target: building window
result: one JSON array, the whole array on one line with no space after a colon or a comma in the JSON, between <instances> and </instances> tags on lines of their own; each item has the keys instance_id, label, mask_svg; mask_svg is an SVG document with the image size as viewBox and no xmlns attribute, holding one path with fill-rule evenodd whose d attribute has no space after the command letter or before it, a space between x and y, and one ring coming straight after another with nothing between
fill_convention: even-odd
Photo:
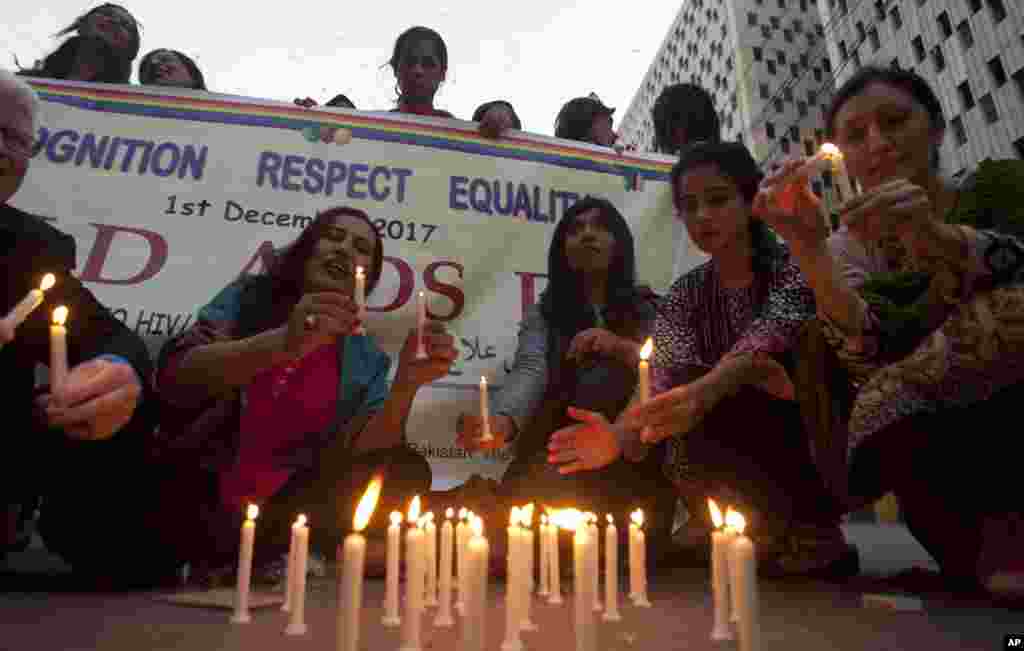
<instances>
[{"instance_id":1,"label":"building window","mask_svg":"<svg viewBox=\"0 0 1024 651\"><path fill-rule=\"evenodd\" d=\"M952 34L952 24L948 12L944 11L938 15L937 20L938 26L943 39L949 38Z\"/></svg>"},{"instance_id":2,"label":"building window","mask_svg":"<svg viewBox=\"0 0 1024 651\"><path fill-rule=\"evenodd\" d=\"M849 56L846 45L845 41L841 40L838 45L841 60L846 61Z\"/></svg>"},{"instance_id":3,"label":"building window","mask_svg":"<svg viewBox=\"0 0 1024 651\"><path fill-rule=\"evenodd\" d=\"M964 111L968 111L974 107L975 103L971 89L969 85L969 81L966 80L960 84L959 84L957 88L963 110Z\"/></svg>"},{"instance_id":4,"label":"building window","mask_svg":"<svg viewBox=\"0 0 1024 651\"><path fill-rule=\"evenodd\" d=\"M756 26L758 23L758 18L756 13L752 12L748 12L748 24L751 26Z\"/></svg>"},{"instance_id":5,"label":"building window","mask_svg":"<svg viewBox=\"0 0 1024 651\"><path fill-rule=\"evenodd\" d=\"M783 94L785 101L792 102L794 100L792 86L786 86L783 90Z\"/></svg>"},{"instance_id":6,"label":"building window","mask_svg":"<svg viewBox=\"0 0 1024 651\"><path fill-rule=\"evenodd\" d=\"M824 37L824 29L822 25L820 24L816 24L815 27L815 31L818 37Z\"/></svg>"},{"instance_id":7,"label":"building window","mask_svg":"<svg viewBox=\"0 0 1024 651\"><path fill-rule=\"evenodd\" d=\"M991 93L987 93L980 98L979 99L979 105L983 115L987 124L993 124L999 121L999 116L997 108Z\"/></svg>"},{"instance_id":8,"label":"building window","mask_svg":"<svg viewBox=\"0 0 1024 651\"><path fill-rule=\"evenodd\" d=\"M779 65L785 65L787 61L785 52L780 49L777 53L777 60Z\"/></svg>"},{"instance_id":9,"label":"building window","mask_svg":"<svg viewBox=\"0 0 1024 651\"><path fill-rule=\"evenodd\" d=\"M809 64L809 57L807 53L802 53L800 56L800 62L802 66L806 69L810 67Z\"/></svg>"},{"instance_id":10,"label":"building window","mask_svg":"<svg viewBox=\"0 0 1024 651\"><path fill-rule=\"evenodd\" d=\"M775 75L777 70L776 65L774 61L770 60L766 62L768 72L773 75Z\"/></svg>"},{"instance_id":11,"label":"building window","mask_svg":"<svg viewBox=\"0 0 1024 651\"><path fill-rule=\"evenodd\" d=\"M838 0L837 5L838 3L839 10L842 15L846 15L848 11L847 0Z\"/></svg>"},{"instance_id":12,"label":"building window","mask_svg":"<svg viewBox=\"0 0 1024 651\"><path fill-rule=\"evenodd\" d=\"M822 72L820 68L816 67L811 70L816 81L820 82L822 79Z\"/></svg>"},{"instance_id":13,"label":"building window","mask_svg":"<svg viewBox=\"0 0 1024 651\"><path fill-rule=\"evenodd\" d=\"M981 10L982 6L982 0L967 0L968 5L972 14L974 14Z\"/></svg>"},{"instance_id":14,"label":"building window","mask_svg":"<svg viewBox=\"0 0 1024 651\"><path fill-rule=\"evenodd\" d=\"M1015 73L1014 73L1013 77L1018 89L1020 96L1022 102L1024 102L1024 68L1022 68Z\"/></svg>"},{"instance_id":15,"label":"building window","mask_svg":"<svg viewBox=\"0 0 1024 651\"><path fill-rule=\"evenodd\" d=\"M797 102L797 106L798 112L801 118L807 117L808 112L808 108L806 103L802 100Z\"/></svg>"},{"instance_id":16,"label":"building window","mask_svg":"<svg viewBox=\"0 0 1024 651\"><path fill-rule=\"evenodd\" d=\"M763 49L759 47L753 47L753 57L755 61L762 61L763 57Z\"/></svg>"},{"instance_id":17,"label":"building window","mask_svg":"<svg viewBox=\"0 0 1024 651\"><path fill-rule=\"evenodd\" d=\"M770 96L768 84L762 83L759 85L760 97L767 100Z\"/></svg>"},{"instance_id":18,"label":"building window","mask_svg":"<svg viewBox=\"0 0 1024 651\"><path fill-rule=\"evenodd\" d=\"M916 36L912 41L912 46L914 51L915 57L918 63L922 62L925 58L926 54L923 42L920 36Z\"/></svg>"},{"instance_id":19,"label":"building window","mask_svg":"<svg viewBox=\"0 0 1024 651\"><path fill-rule=\"evenodd\" d=\"M901 68L898 58L893 58L890 63L890 67L897 70Z\"/></svg>"},{"instance_id":20,"label":"building window","mask_svg":"<svg viewBox=\"0 0 1024 651\"><path fill-rule=\"evenodd\" d=\"M793 26L793 30L797 33L803 33L803 25L801 19L795 19L792 24Z\"/></svg>"},{"instance_id":21,"label":"building window","mask_svg":"<svg viewBox=\"0 0 1024 651\"><path fill-rule=\"evenodd\" d=\"M770 122L765 122L765 134L768 139L775 139L775 133L774 124Z\"/></svg>"},{"instance_id":22,"label":"building window","mask_svg":"<svg viewBox=\"0 0 1024 651\"><path fill-rule=\"evenodd\" d=\"M778 113L782 114L784 109L783 107L783 103L780 98L776 98L773 100L775 111Z\"/></svg>"},{"instance_id":23,"label":"building window","mask_svg":"<svg viewBox=\"0 0 1024 651\"><path fill-rule=\"evenodd\" d=\"M786 5L785 0L777 0L777 4L779 9L785 9Z\"/></svg>"},{"instance_id":24,"label":"building window","mask_svg":"<svg viewBox=\"0 0 1024 651\"><path fill-rule=\"evenodd\" d=\"M957 147L960 147L967 143L967 136L961 116L955 116L950 122Z\"/></svg>"},{"instance_id":25,"label":"building window","mask_svg":"<svg viewBox=\"0 0 1024 651\"><path fill-rule=\"evenodd\" d=\"M998 55L988 62L988 68L996 88L1000 88L1007 82L1007 76L1000 59Z\"/></svg>"},{"instance_id":26,"label":"building window","mask_svg":"<svg viewBox=\"0 0 1024 651\"><path fill-rule=\"evenodd\" d=\"M851 58L854 68L854 70L858 70L861 66L861 58L860 60L859 50L855 50L852 54Z\"/></svg>"},{"instance_id":27,"label":"building window","mask_svg":"<svg viewBox=\"0 0 1024 651\"><path fill-rule=\"evenodd\" d=\"M763 38L768 39L772 38L771 37L771 31L768 25L762 25L761 27L761 31Z\"/></svg>"},{"instance_id":28,"label":"building window","mask_svg":"<svg viewBox=\"0 0 1024 651\"><path fill-rule=\"evenodd\" d=\"M783 154L790 154L790 144L788 138L784 138L780 140L780 148Z\"/></svg>"},{"instance_id":29,"label":"building window","mask_svg":"<svg viewBox=\"0 0 1024 651\"><path fill-rule=\"evenodd\" d=\"M894 6L890 8L889 14L892 25L894 30L898 30L902 28L903 23L900 11L898 6Z\"/></svg>"},{"instance_id":30,"label":"building window","mask_svg":"<svg viewBox=\"0 0 1024 651\"><path fill-rule=\"evenodd\" d=\"M831 74L832 69L831 64L829 58L826 57L822 59L822 69L827 73Z\"/></svg>"},{"instance_id":31,"label":"building window","mask_svg":"<svg viewBox=\"0 0 1024 651\"><path fill-rule=\"evenodd\" d=\"M1023 137L1014 142L1014 147L1016 151L1018 158L1024 159L1024 137Z\"/></svg>"},{"instance_id":32,"label":"building window","mask_svg":"<svg viewBox=\"0 0 1024 651\"><path fill-rule=\"evenodd\" d=\"M785 41L791 43L793 42L793 32L789 29L783 29L783 36Z\"/></svg>"},{"instance_id":33,"label":"building window","mask_svg":"<svg viewBox=\"0 0 1024 651\"><path fill-rule=\"evenodd\" d=\"M807 0L800 0L799 5L800 5L800 9L802 12L806 12L808 8L808 5Z\"/></svg>"},{"instance_id":34,"label":"building window","mask_svg":"<svg viewBox=\"0 0 1024 651\"><path fill-rule=\"evenodd\" d=\"M791 74L796 78L800 76L800 71L798 66L796 63L794 63L790 65Z\"/></svg>"},{"instance_id":35,"label":"building window","mask_svg":"<svg viewBox=\"0 0 1024 651\"><path fill-rule=\"evenodd\" d=\"M857 35L857 39L858 43L863 41L866 37L866 31L863 22L857 20L856 27Z\"/></svg>"},{"instance_id":36,"label":"building window","mask_svg":"<svg viewBox=\"0 0 1024 651\"><path fill-rule=\"evenodd\" d=\"M789 135L790 139L797 143L800 139L800 134L798 126L791 126L789 130Z\"/></svg>"},{"instance_id":37,"label":"building window","mask_svg":"<svg viewBox=\"0 0 1024 651\"><path fill-rule=\"evenodd\" d=\"M775 16L771 16L770 19L771 27L774 29L779 29L780 25L780 21L779 17Z\"/></svg>"},{"instance_id":38,"label":"building window","mask_svg":"<svg viewBox=\"0 0 1024 651\"><path fill-rule=\"evenodd\" d=\"M961 44L964 49L969 49L973 46L974 42L972 31L969 22L965 19L958 24L957 31Z\"/></svg>"},{"instance_id":39,"label":"building window","mask_svg":"<svg viewBox=\"0 0 1024 651\"><path fill-rule=\"evenodd\" d=\"M869 31L869 40L871 44L872 50L876 52L880 49L880 40L877 28L873 26Z\"/></svg>"},{"instance_id":40,"label":"building window","mask_svg":"<svg viewBox=\"0 0 1024 651\"><path fill-rule=\"evenodd\" d=\"M816 106L818 102L817 92L813 90L809 90L807 94L808 99L808 103L813 106Z\"/></svg>"},{"instance_id":41,"label":"building window","mask_svg":"<svg viewBox=\"0 0 1024 651\"><path fill-rule=\"evenodd\" d=\"M945 69L946 65L940 45L934 45L931 52L933 64L937 73L941 72Z\"/></svg>"},{"instance_id":42,"label":"building window","mask_svg":"<svg viewBox=\"0 0 1024 651\"><path fill-rule=\"evenodd\" d=\"M884 21L886 15L885 8L885 4L884 0L875 0L874 8L875 6L876 19L879 21Z\"/></svg>"},{"instance_id":43,"label":"building window","mask_svg":"<svg viewBox=\"0 0 1024 651\"><path fill-rule=\"evenodd\" d=\"M1003 0L988 0L988 5L992 14L993 22L999 23L1006 18L1007 14Z\"/></svg>"}]
</instances>

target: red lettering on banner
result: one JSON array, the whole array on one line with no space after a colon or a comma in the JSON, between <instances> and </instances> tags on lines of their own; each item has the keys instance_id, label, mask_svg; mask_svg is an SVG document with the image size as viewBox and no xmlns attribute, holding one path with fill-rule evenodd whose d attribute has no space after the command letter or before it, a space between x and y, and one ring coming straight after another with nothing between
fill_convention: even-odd
<instances>
[{"instance_id":1,"label":"red lettering on banner","mask_svg":"<svg viewBox=\"0 0 1024 651\"><path fill-rule=\"evenodd\" d=\"M457 269L460 281L463 277L463 265L453 261L437 261L429 264L425 269L423 276L427 289L450 299L453 304L452 310L446 315L436 314L428 308L428 318L446 322L453 320L462 314L465 304L465 294L458 286L443 282L436 278L437 270L442 267L449 267Z\"/></svg>"},{"instance_id":2,"label":"red lettering on banner","mask_svg":"<svg viewBox=\"0 0 1024 651\"><path fill-rule=\"evenodd\" d=\"M407 263L399 258L388 256L384 256L382 261L386 264L390 264L395 267L399 277L399 285L395 299L387 305L374 307L368 304L366 306L367 311L380 312L389 312L400 308L411 298L415 285L415 276L413 268Z\"/></svg>"},{"instance_id":3,"label":"red lettering on banner","mask_svg":"<svg viewBox=\"0 0 1024 651\"><path fill-rule=\"evenodd\" d=\"M163 236L155 232L144 229L98 223L91 223L98 231L86 263L79 276L81 281L115 285L132 285L139 284L155 276L165 266L168 256L168 245ZM134 276L124 279L102 278L103 266L109 254L112 242L119 232L136 235L145 239L150 249L149 259L141 271Z\"/></svg>"},{"instance_id":4,"label":"red lettering on banner","mask_svg":"<svg viewBox=\"0 0 1024 651\"><path fill-rule=\"evenodd\" d=\"M536 302L536 293L535 280L539 278L548 278L547 274L536 273L532 272L515 272L516 275L520 277L522 294L522 313L521 318L525 318L526 310Z\"/></svg>"}]
</instances>

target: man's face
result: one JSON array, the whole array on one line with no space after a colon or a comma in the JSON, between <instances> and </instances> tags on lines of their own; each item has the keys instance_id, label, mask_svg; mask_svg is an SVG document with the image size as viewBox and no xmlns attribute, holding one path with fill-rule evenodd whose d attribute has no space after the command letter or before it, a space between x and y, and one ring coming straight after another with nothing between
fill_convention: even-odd
<instances>
[{"instance_id":1,"label":"man's face","mask_svg":"<svg viewBox=\"0 0 1024 651\"><path fill-rule=\"evenodd\" d=\"M33 104L16 83L9 78L0 75L0 203L6 203L16 192L24 179L32 153L34 139L32 113Z\"/></svg>"}]
</instances>

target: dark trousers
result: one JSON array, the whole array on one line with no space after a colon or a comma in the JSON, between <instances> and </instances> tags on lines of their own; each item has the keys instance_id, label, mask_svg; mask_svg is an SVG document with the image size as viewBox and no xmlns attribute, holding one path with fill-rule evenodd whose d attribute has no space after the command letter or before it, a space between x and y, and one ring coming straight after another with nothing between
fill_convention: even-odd
<instances>
[{"instance_id":1,"label":"dark trousers","mask_svg":"<svg viewBox=\"0 0 1024 651\"><path fill-rule=\"evenodd\" d=\"M373 476L380 475L383 480L381 495L366 532L369 537L385 532L391 511L406 512L413 495L426 495L431 485L431 470L425 459L404 445L369 452L352 457L333 454L330 447L321 453L314 468L296 471L282 489L260 505L253 561L258 564L278 558L288 550L291 527L299 513L307 515L311 529L310 546L333 559L337 546L352 529L355 509ZM237 557L240 527L245 514L224 509L219 498L217 473L197 468L188 474L179 473L165 484L157 528L162 531L167 551L179 563L190 562L211 567L227 564Z\"/></svg>"},{"instance_id":2,"label":"dark trousers","mask_svg":"<svg viewBox=\"0 0 1024 651\"><path fill-rule=\"evenodd\" d=\"M854 452L850 467L851 492L860 499L871 500L891 491L896 494L907 527L951 579L976 582L986 517L1024 511L1024 499L1020 484L1021 460L1019 437L1016 432L1024 399L1024 384L1003 390L985 403L906 418L873 435Z\"/></svg>"},{"instance_id":3,"label":"dark trousers","mask_svg":"<svg viewBox=\"0 0 1024 651\"><path fill-rule=\"evenodd\" d=\"M693 484L706 495L731 495L752 507L755 521L745 514L751 525L777 530L796 524L826 526L838 524L843 511L842 505L831 495L813 463L798 406L795 402L778 399L760 390L745 387L735 395L719 403L705 418L700 428L686 438L685 449L695 480ZM707 512L706 503L694 506Z\"/></svg>"}]
</instances>

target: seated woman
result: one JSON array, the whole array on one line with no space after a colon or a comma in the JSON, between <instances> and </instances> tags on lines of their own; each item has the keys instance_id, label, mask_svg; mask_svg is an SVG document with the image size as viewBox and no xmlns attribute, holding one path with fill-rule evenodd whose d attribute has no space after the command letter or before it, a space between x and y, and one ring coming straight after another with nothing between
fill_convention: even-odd
<instances>
[{"instance_id":1,"label":"seated woman","mask_svg":"<svg viewBox=\"0 0 1024 651\"><path fill-rule=\"evenodd\" d=\"M637 287L633 237L623 216L609 201L588 196L569 208L555 229L549 251L549 283L538 304L530 307L521 325L514 365L492 403L494 441L486 444L480 441L482 423L478 415L461 414L457 428L459 444L471 450L512 445L516 453L496 492L499 503L521 504L540 497L545 505L583 507L624 516L630 509L643 508L657 528L652 534L652 544L667 543L676 499L669 484L656 472L657 454L645 465L618 464L573 480L555 474L545 460L549 434L568 423L567 407L578 404L615 418L626 407L636 388L639 349L654 322L656 297L647 287Z\"/></svg>"},{"instance_id":2,"label":"seated woman","mask_svg":"<svg viewBox=\"0 0 1024 651\"><path fill-rule=\"evenodd\" d=\"M621 457L642 460L647 443L669 440L664 470L683 496L710 496L743 512L760 542L761 568L784 572L840 574L856 570L857 554L846 545L839 527L840 505L828 492L810 457L785 363L802 325L814 315L813 295L786 250L763 223L751 216L751 205L762 176L746 147L736 143L702 143L686 149L671 174L675 208L697 246L711 255L711 260L688 272L672 286L655 323L652 392L655 397L646 404L632 407L612 426L604 415L577 409L571 413L585 424L559 430L551 438L550 459L564 474L601 467Z\"/></svg>"},{"instance_id":3,"label":"seated woman","mask_svg":"<svg viewBox=\"0 0 1024 651\"><path fill-rule=\"evenodd\" d=\"M701 87L691 83L679 83L664 87L651 110L651 119L654 129L654 150L659 153L676 156L684 146L702 141L716 142L720 140L720 120L711 95Z\"/></svg>"},{"instance_id":4,"label":"seated woman","mask_svg":"<svg viewBox=\"0 0 1024 651\"><path fill-rule=\"evenodd\" d=\"M366 291L370 294L381 276L383 245L365 212L348 208L335 208L320 214L265 276L244 277L229 285L199 312L196 325L163 346L155 382L166 411L155 449L171 479L159 515L166 537L181 559L214 567L230 561L237 545L237 529L247 503L260 504L258 559L275 558L289 545L290 525L299 512L307 514L317 533L311 544L330 556L352 522L355 505L373 474L384 473L383 491L370 528L383 531L390 510L405 510L405 500L430 489L431 475L428 463L405 445L405 422L418 388L445 375L456 356L451 337L435 324L425 336L429 359L415 360L416 336L411 332L401 352L393 384L388 386L389 359L368 335L353 334L360 323L353 296L355 266L367 268Z\"/></svg>"},{"instance_id":5,"label":"seated woman","mask_svg":"<svg viewBox=\"0 0 1024 651\"><path fill-rule=\"evenodd\" d=\"M1017 161L987 161L960 187L941 178L937 154L945 128L940 101L922 78L909 71L869 67L858 72L837 91L827 115L827 133L843 151L850 174L860 180L866 192L842 206L842 221L849 234L864 246L884 252L869 269L849 269L853 255L840 262L829 252L816 198L809 190L797 159L764 183L773 190L759 194L755 208L785 236L816 295L819 317L805 335L800 391L818 462L835 493L854 506L871 502L889 491L896 493L907 525L951 580L1001 596L1024 598L1024 536L1017 442L994 427L997 423L1018 421L1024 376L1024 339L1018 325L1024 315L1024 246L1012 235L1024 235L1024 164ZM970 442L953 434L970 434Z\"/></svg>"},{"instance_id":6,"label":"seated woman","mask_svg":"<svg viewBox=\"0 0 1024 651\"><path fill-rule=\"evenodd\" d=\"M616 109L605 106L596 94L592 93L588 96L575 98L564 104L556 118L554 133L555 137L589 143L602 146L612 147L619 138L614 131L612 116Z\"/></svg>"},{"instance_id":7,"label":"seated woman","mask_svg":"<svg viewBox=\"0 0 1024 651\"><path fill-rule=\"evenodd\" d=\"M120 5L105 3L84 14L58 33L59 37L75 31L76 35L64 41L58 49L39 62L31 69L22 69L20 75L102 83L129 83L132 69L132 63L139 53L140 39L138 23L132 15Z\"/></svg>"},{"instance_id":8,"label":"seated woman","mask_svg":"<svg viewBox=\"0 0 1024 651\"><path fill-rule=\"evenodd\" d=\"M158 49L150 52L143 57L139 65L138 75L140 84L203 90L207 90L205 81L202 73L195 62L181 51L165 49Z\"/></svg>"}]
</instances>

